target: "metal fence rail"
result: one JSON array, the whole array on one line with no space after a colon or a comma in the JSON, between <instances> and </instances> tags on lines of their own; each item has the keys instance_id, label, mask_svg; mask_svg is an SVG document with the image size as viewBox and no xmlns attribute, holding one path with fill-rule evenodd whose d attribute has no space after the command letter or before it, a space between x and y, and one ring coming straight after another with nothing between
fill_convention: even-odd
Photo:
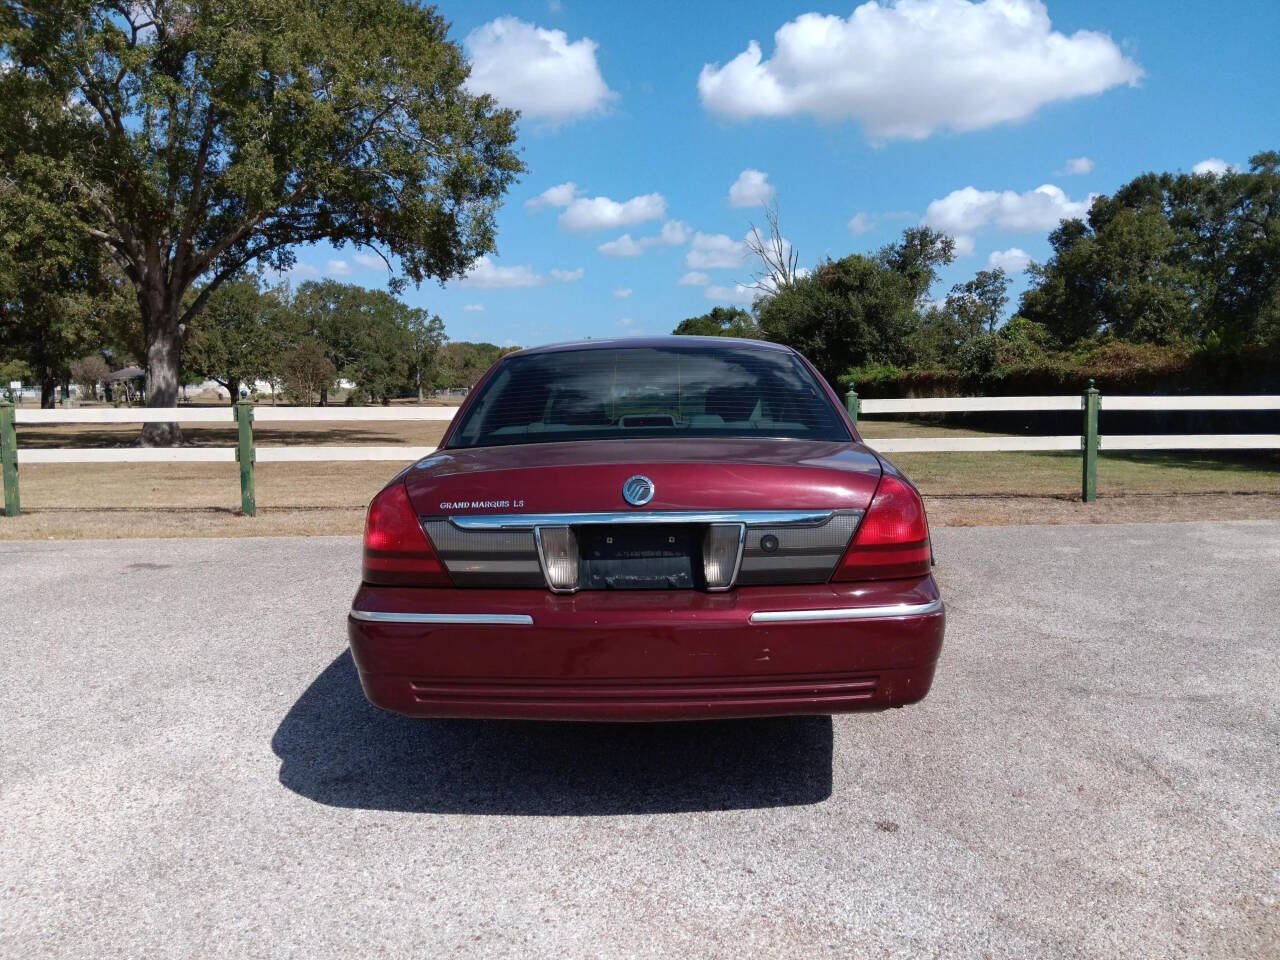
<instances>
[{"instance_id":1,"label":"metal fence rail","mask_svg":"<svg viewBox=\"0 0 1280 960\"><path fill-rule=\"evenodd\" d=\"M249 516L256 514L255 463L387 461L408 463L430 454L435 448L403 445L319 445L255 446L253 428L254 422L368 422L452 420L457 408L434 406L359 407L296 407L256 406L244 400L233 407L24 409L0 402L0 463L2 467L6 516L20 514L18 471L19 464L122 463L240 463L242 512ZM861 399L851 391L845 401L852 419L869 414L928 414L961 412L1048 411L1081 410L1081 434L1030 437L996 436L979 437L883 438L869 444L885 453L1055 451L1081 451L1083 501L1096 500L1098 451L1151 450L1280 450L1280 434L1099 435L1098 418L1104 401L1092 384L1081 395L992 397ZM235 447L121 448L18 448L16 427L65 424L133 424L156 422L237 424L239 441ZM1280 410L1280 395L1236 396L1106 396L1105 408L1114 411L1243 411Z\"/></svg>"}]
</instances>

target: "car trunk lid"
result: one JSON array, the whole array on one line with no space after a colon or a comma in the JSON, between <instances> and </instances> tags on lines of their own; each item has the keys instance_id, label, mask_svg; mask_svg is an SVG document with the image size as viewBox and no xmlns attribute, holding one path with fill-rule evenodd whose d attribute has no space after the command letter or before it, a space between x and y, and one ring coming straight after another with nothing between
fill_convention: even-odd
<instances>
[{"instance_id":1,"label":"car trunk lid","mask_svg":"<svg viewBox=\"0 0 1280 960\"><path fill-rule=\"evenodd\" d=\"M443 450L418 462L404 474L411 503L421 516L453 516L490 513L585 513L629 511L823 509L828 510L865 510L873 495L882 469L876 456L862 444L768 438L760 439L586 441ZM638 508L623 499L623 484L634 475L645 475L653 484L653 498Z\"/></svg>"}]
</instances>

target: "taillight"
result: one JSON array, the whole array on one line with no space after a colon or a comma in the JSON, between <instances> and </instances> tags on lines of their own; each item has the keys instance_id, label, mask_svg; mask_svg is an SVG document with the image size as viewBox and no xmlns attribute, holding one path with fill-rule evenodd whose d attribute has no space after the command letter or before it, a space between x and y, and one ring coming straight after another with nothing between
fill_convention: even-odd
<instances>
[{"instance_id":1,"label":"taillight","mask_svg":"<svg viewBox=\"0 0 1280 960\"><path fill-rule=\"evenodd\" d=\"M929 574L931 559L928 531L924 508L920 497L909 484L891 474L884 474L854 538L833 577L837 581L896 579L923 576Z\"/></svg>"},{"instance_id":2,"label":"taillight","mask_svg":"<svg viewBox=\"0 0 1280 960\"><path fill-rule=\"evenodd\" d=\"M451 582L446 570L434 550L409 499L404 483L398 481L375 496L369 507L364 537L363 564L363 580L370 584L412 586L448 586Z\"/></svg>"}]
</instances>

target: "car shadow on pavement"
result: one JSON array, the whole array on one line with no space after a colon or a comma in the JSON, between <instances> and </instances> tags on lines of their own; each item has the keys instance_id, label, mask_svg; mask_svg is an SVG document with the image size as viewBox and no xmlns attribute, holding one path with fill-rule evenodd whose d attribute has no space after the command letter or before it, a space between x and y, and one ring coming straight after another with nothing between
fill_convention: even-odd
<instances>
[{"instance_id":1,"label":"car shadow on pavement","mask_svg":"<svg viewBox=\"0 0 1280 960\"><path fill-rule=\"evenodd\" d=\"M832 725L829 716L687 723L620 724L410 719L375 709L364 698L349 652L344 652L321 673L289 710L273 736L272 747L281 760L280 781L287 788L314 801L338 807L419 812L519 815L594 815L680 812L812 804L829 798L832 784Z\"/></svg>"}]
</instances>

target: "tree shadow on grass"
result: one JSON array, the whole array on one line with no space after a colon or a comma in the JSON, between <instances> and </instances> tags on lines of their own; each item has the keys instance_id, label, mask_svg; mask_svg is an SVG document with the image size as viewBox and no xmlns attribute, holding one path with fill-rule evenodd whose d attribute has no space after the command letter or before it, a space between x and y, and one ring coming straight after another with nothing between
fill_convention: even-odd
<instances>
[{"instance_id":1,"label":"tree shadow on grass","mask_svg":"<svg viewBox=\"0 0 1280 960\"><path fill-rule=\"evenodd\" d=\"M1264 451L1253 452L1203 451L1104 451L1100 452L1100 461L1122 461L1130 464L1157 467L1173 467L1190 470L1213 472L1231 472L1273 474L1280 468L1280 453Z\"/></svg>"},{"instance_id":2,"label":"tree shadow on grass","mask_svg":"<svg viewBox=\"0 0 1280 960\"><path fill-rule=\"evenodd\" d=\"M615 724L411 719L377 710L364 697L349 652L344 652L317 677L283 718L271 746L282 761L280 780L288 789L317 802L338 807L436 813L528 815L594 815L660 813L800 805L820 802L830 797L832 778L832 725L829 716L687 723Z\"/></svg>"}]
</instances>

